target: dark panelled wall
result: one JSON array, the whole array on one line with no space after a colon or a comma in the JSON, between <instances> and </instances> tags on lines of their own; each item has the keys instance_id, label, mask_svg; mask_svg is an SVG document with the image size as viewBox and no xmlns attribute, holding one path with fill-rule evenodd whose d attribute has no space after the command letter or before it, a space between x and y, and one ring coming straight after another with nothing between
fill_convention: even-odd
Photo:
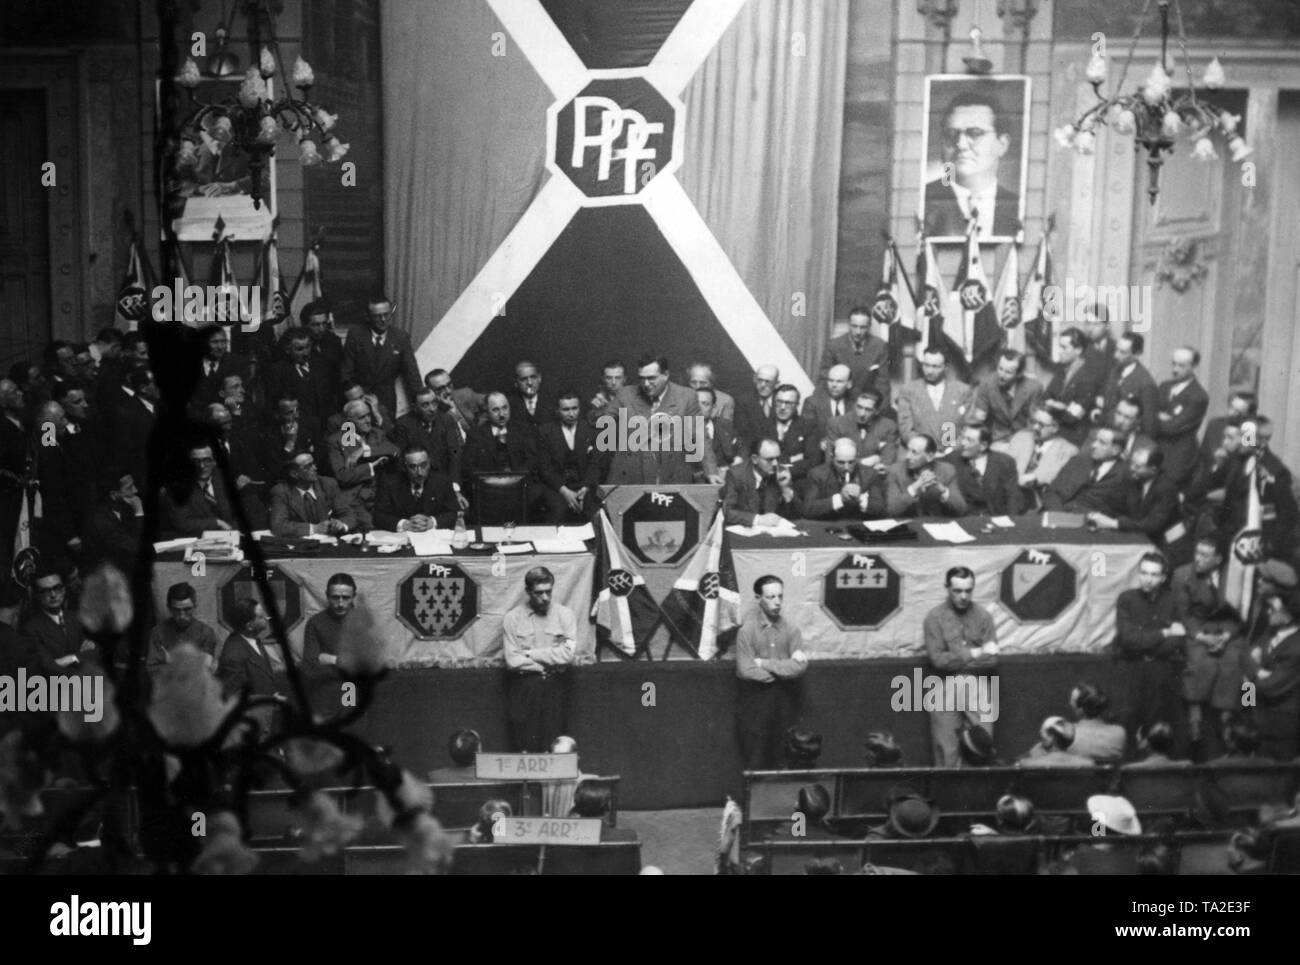
<instances>
[{"instance_id":1,"label":"dark panelled wall","mask_svg":"<svg viewBox=\"0 0 1300 965\"><path fill-rule=\"evenodd\" d=\"M639 809L721 806L727 794L740 795L740 769L734 734L735 669L730 663L702 664L690 662L618 663L582 667L573 673L570 730L578 742L584 772L621 775L620 808ZM506 748L504 672L494 670L418 670L391 674L380 686L376 703L359 727L370 741L391 747L400 763L418 775L447 764L446 741L454 730L469 726L481 732L486 750ZM804 721L824 734L823 766L862 766L862 738L873 729L891 731L904 749L908 766L929 765L928 716L921 712L896 712L891 709L891 681L897 674L911 676L914 664L906 660L814 661L804 679ZM1051 714L1068 715L1068 693L1075 682L1089 679L1116 695L1118 668L1108 657L1064 654L1047 657L1004 658L1000 680L1000 716L994 727L999 756L1012 761L1035 743L1040 722Z\"/></svg>"}]
</instances>

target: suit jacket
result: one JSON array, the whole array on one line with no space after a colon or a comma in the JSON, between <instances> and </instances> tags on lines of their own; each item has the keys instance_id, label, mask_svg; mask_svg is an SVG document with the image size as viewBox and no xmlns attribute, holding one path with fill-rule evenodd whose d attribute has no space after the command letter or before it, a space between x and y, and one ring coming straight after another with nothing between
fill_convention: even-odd
<instances>
[{"instance_id":1,"label":"suit jacket","mask_svg":"<svg viewBox=\"0 0 1300 965\"><path fill-rule=\"evenodd\" d=\"M1117 518L1125 514L1128 507L1129 474L1127 464L1117 458L1104 478L1094 483L1091 478L1095 466L1091 456L1086 453L1079 453L1066 464L1043 493L1043 509L1050 511L1088 512L1095 511Z\"/></svg>"},{"instance_id":2,"label":"suit jacket","mask_svg":"<svg viewBox=\"0 0 1300 965\"><path fill-rule=\"evenodd\" d=\"M713 418L735 422L735 398L731 394L714 387L715 400L713 408Z\"/></svg>"},{"instance_id":3,"label":"suit jacket","mask_svg":"<svg viewBox=\"0 0 1300 965\"><path fill-rule=\"evenodd\" d=\"M801 414L804 419L815 427L818 435L824 439L827 427L833 418L853 418L855 414L855 403L852 392L847 393L840 401L843 411L839 417L831 414L832 398L820 387L804 403Z\"/></svg>"},{"instance_id":4,"label":"suit jacket","mask_svg":"<svg viewBox=\"0 0 1300 965\"><path fill-rule=\"evenodd\" d=\"M529 414L523 397L516 389L505 393L510 406L510 420L527 426L535 431L545 424L556 421L555 399L544 391L539 391L535 405L535 411Z\"/></svg>"},{"instance_id":5,"label":"suit jacket","mask_svg":"<svg viewBox=\"0 0 1300 965\"><path fill-rule=\"evenodd\" d=\"M906 490L915 481L903 461L889 466L886 477L888 517L936 516L959 517L966 513L965 499L956 481L956 471L950 463L936 459L930 466L941 485L949 489L949 500L944 503L939 494L932 488L914 497Z\"/></svg>"},{"instance_id":6,"label":"suit jacket","mask_svg":"<svg viewBox=\"0 0 1300 965\"><path fill-rule=\"evenodd\" d=\"M1120 458L1127 460L1135 450L1142 448L1148 449L1157 447L1157 442L1152 438L1139 431L1128 436L1128 440L1125 447L1121 452ZM1098 427L1091 430L1080 448L1085 451L1089 450L1097 434L1102 427Z\"/></svg>"},{"instance_id":7,"label":"suit jacket","mask_svg":"<svg viewBox=\"0 0 1300 965\"><path fill-rule=\"evenodd\" d=\"M461 442L463 447L464 439L473 427L482 423L486 418L484 397L469 388L452 389L452 398L450 406L443 411L458 425L458 433L463 431Z\"/></svg>"},{"instance_id":8,"label":"suit jacket","mask_svg":"<svg viewBox=\"0 0 1300 965\"><path fill-rule=\"evenodd\" d=\"M66 436L58 436L56 445L42 446L39 428L35 446L35 470L42 500L43 516L37 529L40 536L43 551L62 553L67 552L66 541L81 535L84 522L92 507L91 489L86 483L83 466L79 465Z\"/></svg>"},{"instance_id":9,"label":"suit jacket","mask_svg":"<svg viewBox=\"0 0 1300 965\"><path fill-rule=\"evenodd\" d=\"M782 500L780 489L773 478L768 481L761 492L755 487L754 470L751 464L746 463L730 467L727 471L722 492L724 519L727 525L752 525L756 516L766 513L776 513L788 519L798 519L803 513L802 500L796 487L791 501Z\"/></svg>"},{"instance_id":10,"label":"suit jacket","mask_svg":"<svg viewBox=\"0 0 1300 965\"><path fill-rule=\"evenodd\" d=\"M1170 379L1159 386L1159 412L1169 414L1169 420L1158 420L1155 436L1164 453L1164 473L1179 486L1187 482L1195 472L1198 449L1197 433L1208 410L1209 396L1194 376L1176 397L1171 393L1177 384Z\"/></svg>"},{"instance_id":11,"label":"suit jacket","mask_svg":"<svg viewBox=\"0 0 1300 965\"><path fill-rule=\"evenodd\" d=\"M329 393L328 400L323 412L331 412L337 407L341 397L340 390L344 351L343 341L331 331L326 331L319 342L313 341L310 357L312 368L321 367L325 385Z\"/></svg>"},{"instance_id":12,"label":"suit jacket","mask_svg":"<svg viewBox=\"0 0 1300 965\"><path fill-rule=\"evenodd\" d=\"M271 490L270 529L275 537L302 537L309 534L310 528L305 498L295 483L280 482ZM318 521L324 521L332 517L343 521L351 531L358 527L360 518L352 501L342 493L337 483L332 479L321 476L313 487L316 496Z\"/></svg>"},{"instance_id":13,"label":"suit jacket","mask_svg":"<svg viewBox=\"0 0 1300 965\"><path fill-rule=\"evenodd\" d=\"M273 425L263 430L257 441L255 449L260 475L253 476L271 485L285 478L285 464L295 453L304 452L312 454L318 464L323 464L326 458L319 436L315 435L300 420L292 452L284 448L284 439L279 424Z\"/></svg>"},{"instance_id":14,"label":"suit jacket","mask_svg":"<svg viewBox=\"0 0 1300 965\"><path fill-rule=\"evenodd\" d=\"M891 396L891 386L888 362L888 344L876 336L868 334L860 351L856 350L852 342L851 335L847 333L829 341L824 349L819 370L819 383L824 381L827 373L832 366L841 364L849 367L852 378L850 396L867 389L875 389L881 393L881 408L888 407Z\"/></svg>"},{"instance_id":15,"label":"suit jacket","mask_svg":"<svg viewBox=\"0 0 1300 965\"><path fill-rule=\"evenodd\" d=\"M1293 551L1298 512L1292 481L1292 474L1274 453L1266 451L1259 458L1259 470L1257 474L1264 545L1271 555L1286 557ZM1227 461L1224 477L1224 498L1219 513L1218 525L1221 532L1235 534L1244 527L1248 511L1251 459L1236 458Z\"/></svg>"},{"instance_id":16,"label":"suit jacket","mask_svg":"<svg viewBox=\"0 0 1300 965\"><path fill-rule=\"evenodd\" d=\"M968 221L951 187L943 184L939 179L926 183L924 190L924 210L925 234L929 237L962 237L966 234ZM1019 194L1015 191L998 183L995 195L995 207L992 225L994 236L1014 236L1019 228Z\"/></svg>"},{"instance_id":17,"label":"suit jacket","mask_svg":"<svg viewBox=\"0 0 1300 965\"><path fill-rule=\"evenodd\" d=\"M1158 421L1159 397L1156 382L1142 362L1135 362L1132 371L1125 376L1117 364L1110 368L1103 388L1102 425L1109 425L1112 413L1120 400L1129 396L1137 397L1142 406L1140 425L1141 432L1153 438Z\"/></svg>"},{"instance_id":18,"label":"suit jacket","mask_svg":"<svg viewBox=\"0 0 1300 965\"><path fill-rule=\"evenodd\" d=\"M1117 346L1117 339L1112 335L1108 334L1101 342L1088 344L1084 353L1093 357L1103 374L1103 388L1112 370L1115 366L1114 356Z\"/></svg>"},{"instance_id":19,"label":"suit jacket","mask_svg":"<svg viewBox=\"0 0 1300 965\"><path fill-rule=\"evenodd\" d=\"M647 484L654 485L692 482L696 471L700 466L700 462L687 462L685 451L615 451L610 458L610 467L607 481L611 484ZM698 400L693 390L670 382L666 385L656 412L673 417L675 422L700 415ZM649 420L652 413L651 405L641 393L638 387L625 386L619 391L613 415L628 419L634 417Z\"/></svg>"},{"instance_id":20,"label":"suit jacket","mask_svg":"<svg viewBox=\"0 0 1300 965\"><path fill-rule=\"evenodd\" d=\"M421 385L418 368L408 335L405 331L391 327L385 332L383 348L375 348L373 331L366 325L352 326L344 346L341 375L343 380L355 379L363 385L367 393L373 393L389 412L396 412L395 382L399 377L403 381L408 399L412 400Z\"/></svg>"},{"instance_id":21,"label":"suit jacket","mask_svg":"<svg viewBox=\"0 0 1300 965\"><path fill-rule=\"evenodd\" d=\"M966 424L967 416L970 410L971 389L964 383L949 378L945 383L940 406L935 408L923 379L918 379L904 385L900 390L896 404L900 436L905 443L914 433L928 434L938 443L940 452L950 448L962 426Z\"/></svg>"},{"instance_id":22,"label":"suit jacket","mask_svg":"<svg viewBox=\"0 0 1300 965\"><path fill-rule=\"evenodd\" d=\"M1102 395L1105 373L1095 356L1084 354L1082 364L1071 377L1067 366L1061 366L1051 380L1045 390L1044 399L1058 401L1067 406L1077 403L1082 409L1082 415L1077 418L1064 409L1054 410L1060 424L1060 435L1080 446L1086 437L1090 423L1090 414L1097 404L1097 398Z\"/></svg>"},{"instance_id":23,"label":"suit jacket","mask_svg":"<svg viewBox=\"0 0 1300 965\"><path fill-rule=\"evenodd\" d=\"M854 439L858 446L858 453L860 458L879 453L884 464L888 467L898 460L900 442L898 425L894 420L878 415L865 427L858 426L855 411L833 419L827 425L825 435L828 458L835 439L846 437Z\"/></svg>"},{"instance_id":24,"label":"suit jacket","mask_svg":"<svg viewBox=\"0 0 1300 965\"><path fill-rule=\"evenodd\" d=\"M77 614L70 610L64 610L62 627L41 610L35 613L22 625L21 636L25 641L29 666L33 665L43 673L51 676L70 673L72 668L59 666L55 661L70 654L82 658L83 632Z\"/></svg>"},{"instance_id":25,"label":"suit jacket","mask_svg":"<svg viewBox=\"0 0 1300 965\"><path fill-rule=\"evenodd\" d=\"M1078 447L1058 435L1045 443L1034 472L1039 484L1036 488L1040 490L1053 481L1067 462L1079 452ZM1031 431L1023 431L1015 434L1008 444L1008 453L1015 460L1018 476L1027 473L1029 464L1033 458L1037 444Z\"/></svg>"},{"instance_id":26,"label":"suit jacket","mask_svg":"<svg viewBox=\"0 0 1300 965\"><path fill-rule=\"evenodd\" d=\"M771 412L765 414L762 401L755 392L751 391L737 397L735 401L735 428L740 440L742 455L749 455L759 439L772 434L772 426L775 418L774 397L769 397L768 401Z\"/></svg>"},{"instance_id":27,"label":"suit jacket","mask_svg":"<svg viewBox=\"0 0 1300 965\"><path fill-rule=\"evenodd\" d=\"M1247 660L1247 676L1255 683L1257 703L1254 718L1263 738L1261 752L1276 759L1287 760L1295 756L1297 749L1297 736L1300 732L1300 631L1293 628L1290 634L1270 649L1271 634L1255 639ZM1257 660L1253 651L1256 646L1261 651ZM1264 669L1268 675L1259 676Z\"/></svg>"},{"instance_id":28,"label":"suit jacket","mask_svg":"<svg viewBox=\"0 0 1300 965\"><path fill-rule=\"evenodd\" d=\"M1209 579L1197 576L1193 563L1186 563L1174 570L1170 583L1179 620L1185 625L1189 641L1200 633L1216 610L1224 601L1225 584L1221 573L1218 587L1213 586Z\"/></svg>"},{"instance_id":29,"label":"suit jacket","mask_svg":"<svg viewBox=\"0 0 1300 965\"><path fill-rule=\"evenodd\" d=\"M168 487L163 488L161 503L162 512L169 538L201 535L204 530L219 530L218 519L234 527L239 526L232 496L219 474L214 473L212 480L215 501L210 501L196 482L192 483L178 499ZM267 521L266 509L258 497L245 488L238 495L254 529L265 528Z\"/></svg>"},{"instance_id":30,"label":"suit jacket","mask_svg":"<svg viewBox=\"0 0 1300 965\"><path fill-rule=\"evenodd\" d=\"M201 407L220 401L220 390L222 382L229 375L247 376L247 367L238 359L228 354L223 356L211 374L206 374L209 360L205 357L199 362L200 374L189 403Z\"/></svg>"},{"instance_id":31,"label":"suit jacket","mask_svg":"<svg viewBox=\"0 0 1300 965\"><path fill-rule=\"evenodd\" d=\"M711 421L712 437L710 444L705 450L705 455L702 465L702 472L706 477L718 473L724 472L741 452L742 448L741 442L732 422L715 416ZM709 431L706 423L706 436Z\"/></svg>"},{"instance_id":32,"label":"suit jacket","mask_svg":"<svg viewBox=\"0 0 1300 965\"><path fill-rule=\"evenodd\" d=\"M396 531L400 521L418 515L425 515L435 519L436 528L452 528L460 510L449 477L439 472L431 471L427 477L418 500L413 494L409 482L404 474L385 474L379 481L373 518L375 527L381 530Z\"/></svg>"},{"instance_id":33,"label":"suit jacket","mask_svg":"<svg viewBox=\"0 0 1300 965\"><path fill-rule=\"evenodd\" d=\"M91 513L84 530L85 552L88 559L110 561L125 574L131 574L140 545L141 531L141 519L136 517L130 509L120 509L109 501L100 501Z\"/></svg>"},{"instance_id":34,"label":"suit jacket","mask_svg":"<svg viewBox=\"0 0 1300 965\"><path fill-rule=\"evenodd\" d=\"M460 460L463 444L456 420L446 412L438 412L431 426L426 428L418 413L413 411L407 413L398 419L395 425L392 439L400 454L413 445L423 445L429 453L432 468L453 480L459 481L461 474Z\"/></svg>"},{"instance_id":35,"label":"suit jacket","mask_svg":"<svg viewBox=\"0 0 1300 965\"><path fill-rule=\"evenodd\" d=\"M787 426L784 439L778 440L781 445L781 461L791 463L793 480L799 481L805 478L810 468L821 462L822 452L820 445L821 438L814 424L796 415ZM773 423L774 439L777 434L777 426Z\"/></svg>"},{"instance_id":36,"label":"suit jacket","mask_svg":"<svg viewBox=\"0 0 1300 965\"><path fill-rule=\"evenodd\" d=\"M1140 484L1131 478L1126 496L1126 510L1118 519L1119 530L1127 532L1142 532L1158 546L1165 546L1165 533L1179 520L1181 509L1177 487L1161 473L1157 475L1144 495Z\"/></svg>"},{"instance_id":37,"label":"suit jacket","mask_svg":"<svg viewBox=\"0 0 1300 965\"><path fill-rule=\"evenodd\" d=\"M1018 515L1024 510L1015 461L1010 456L989 450L984 474L977 480L973 465L955 452L944 458L954 467L956 481L966 505L966 512L970 514L985 513L992 515Z\"/></svg>"},{"instance_id":38,"label":"suit jacket","mask_svg":"<svg viewBox=\"0 0 1300 965\"><path fill-rule=\"evenodd\" d=\"M396 446L377 429L373 429L363 442L359 439L357 445L344 446L342 432L333 433L326 441L326 450L331 474L343 491L351 493L356 507L368 513L373 510L378 476L391 470L400 454ZM369 445L372 459L387 455L392 457L388 466L376 468L372 462L357 461L348 466L349 457L361 451L364 445Z\"/></svg>"},{"instance_id":39,"label":"suit jacket","mask_svg":"<svg viewBox=\"0 0 1300 965\"><path fill-rule=\"evenodd\" d=\"M247 686L253 695L270 695L276 692L276 681L270 661L263 648L254 648L240 633L231 633L224 642L216 673L222 685L224 695L228 697L235 695Z\"/></svg>"},{"instance_id":40,"label":"suit jacket","mask_svg":"<svg viewBox=\"0 0 1300 965\"><path fill-rule=\"evenodd\" d=\"M575 428L574 448L570 450L561 425L558 421L545 424L541 427L538 440L539 460L538 472L543 484L558 492L563 485L575 491L583 487L593 488L600 483L604 465L601 453L596 450L596 432L580 419Z\"/></svg>"},{"instance_id":41,"label":"suit jacket","mask_svg":"<svg viewBox=\"0 0 1300 965\"><path fill-rule=\"evenodd\" d=\"M148 441L157 417L158 403L154 405L155 411L150 413L141 399L137 396L128 400L119 410L113 425L113 438L112 451L125 472L130 472L138 487L142 488L147 485L148 454Z\"/></svg>"},{"instance_id":42,"label":"suit jacket","mask_svg":"<svg viewBox=\"0 0 1300 965\"><path fill-rule=\"evenodd\" d=\"M285 359L279 360L272 365L267 376L268 397L272 400L282 391L292 392L300 401L299 416L315 434L321 433L325 419L336 410L339 382L330 382L330 374L326 363L317 361L313 358L308 365L307 375L303 375L292 361Z\"/></svg>"},{"instance_id":43,"label":"suit jacket","mask_svg":"<svg viewBox=\"0 0 1300 965\"><path fill-rule=\"evenodd\" d=\"M811 468L804 484L803 504L805 517L811 519L870 519L883 518L886 514L887 503L885 478L877 472L858 466L851 472L850 477L868 497L865 514L861 509L859 501L841 502L840 508L836 509L834 503L844 484L832 462L828 462Z\"/></svg>"},{"instance_id":44,"label":"suit jacket","mask_svg":"<svg viewBox=\"0 0 1300 965\"><path fill-rule=\"evenodd\" d=\"M991 430L994 442L1006 442L1017 432L1029 429L1031 412L1038 404L1044 392L1042 384L1035 379L1027 376L1018 380L1013 386L1010 398L999 386L995 373L984 378L975 389L968 415L968 421L975 425L977 413L986 413L984 421Z\"/></svg>"},{"instance_id":45,"label":"suit jacket","mask_svg":"<svg viewBox=\"0 0 1300 965\"><path fill-rule=\"evenodd\" d=\"M368 396L363 399L370 404L374 428L378 429L386 438L391 438L396 429L396 420L392 414L393 410L380 402L373 396ZM340 410L327 416L324 423L324 436L339 432L346 419L345 414Z\"/></svg>"},{"instance_id":46,"label":"suit jacket","mask_svg":"<svg viewBox=\"0 0 1300 965\"><path fill-rule=\"evenodd\" d=\"M462 485L469 498L473 501L474 472L502 471L523 472L528 476L530 487L538 480L538 469L539 459L535 434L508 426L504 445L494 437L491 426L487 423L475 427L467 439L462 455Z\"/></svg>"}]
</instances>

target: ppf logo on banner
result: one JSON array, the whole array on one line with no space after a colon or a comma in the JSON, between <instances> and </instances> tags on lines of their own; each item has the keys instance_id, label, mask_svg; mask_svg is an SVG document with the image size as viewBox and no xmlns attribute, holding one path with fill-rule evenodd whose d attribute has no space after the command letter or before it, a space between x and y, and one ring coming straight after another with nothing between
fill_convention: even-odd
<instances>
[{"instance_id":1,"label":"ppf logo on banner","mask_svg":"<svg viewBox=\"0 0 1300 965\"><path fill-rule=\"evenodd\" d=\"M631 200L656 177L680 168L682 127L677 121L680 102L656 89L643 76L628 76L624 71L593 71L594 78L577 97L564 104L555 103L548 111L547 168L568 178L595 204L617 204Z\"/></svg>"}]
</instances>

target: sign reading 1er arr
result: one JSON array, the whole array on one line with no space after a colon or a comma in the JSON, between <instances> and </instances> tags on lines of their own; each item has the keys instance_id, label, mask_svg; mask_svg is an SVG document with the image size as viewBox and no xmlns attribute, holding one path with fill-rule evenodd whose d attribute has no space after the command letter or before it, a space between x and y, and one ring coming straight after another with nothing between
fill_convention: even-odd
<instances>
[{"instance_id":1,"label":"sign reading 1er arr","mask_svg":"<svg viewBox=\"0 0 1300 965\"><path fill-rule=\"evenodd\" d=\"M476 776L481 779L546 781L557 780L576 780L579 776L577 754L529 754L477 753L476 758Z\"/></svg>"}]
</instances>

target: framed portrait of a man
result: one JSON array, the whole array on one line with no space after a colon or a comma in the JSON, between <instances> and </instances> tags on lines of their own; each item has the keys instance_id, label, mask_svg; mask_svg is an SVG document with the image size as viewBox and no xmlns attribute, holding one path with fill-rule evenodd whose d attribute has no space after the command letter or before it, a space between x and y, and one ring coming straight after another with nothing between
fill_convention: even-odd
<instances>
[{"instance_id":1,"label":"framed portrait of a man","mask_svg":"<svg viewBox=\"0 0 1300 965\"><path fill-rule=\"evenodd\" d=\"M224 222L226 236L236 241L263 240L269 236L275 213L275 155L267 157L262 168L260 206L254 207L249 156L233 142L231 119L217 110L204 115L195 134L177 155L176 167L166 175L172 225L179 241L211 241L218 217ZM235 81L204 79L194 91L197 104L216 104L236 97L239 89L239 77ZM187 117L196 107L183 98L182 110ZM271 89L272 79L267 79L268 95L272 97Z\"/></svg>"},{"instance_id":2,"label":"framed portrait of a man","mask_svg":"<svg viewBox=\"0 0 1300 965\"><path fill-rule=\"evenodd\" d=\"M926 77L923 117L921 218L930 241L963 241L971 218L976 218L978 240L990 242L1012 241L1023 225L1028 153L1028 130L1030 111L1030 78L1018 75L997 76L937 75Z\"/></svg>"}]
</instances>

